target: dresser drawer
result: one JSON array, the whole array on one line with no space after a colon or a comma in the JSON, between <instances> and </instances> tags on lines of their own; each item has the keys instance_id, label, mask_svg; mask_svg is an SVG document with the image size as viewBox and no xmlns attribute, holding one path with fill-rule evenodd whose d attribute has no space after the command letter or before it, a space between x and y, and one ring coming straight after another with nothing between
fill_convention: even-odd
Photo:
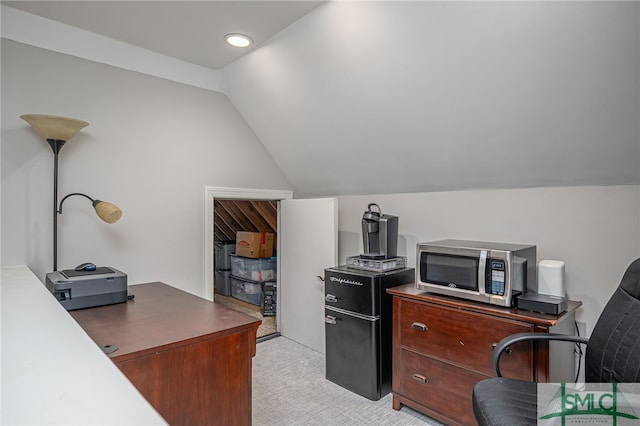
<instances>
[{"instance_id":1,"label":"dresser drawer","mask_svg":"<svg viewBox=\"0 0 640 426\"><path fill-rule=\"evenodd\" d=\"M492 345L511 334L523 332L533 332L535 328L530 324L483 314L403 299L399 303L399 319L398 328L401 347L434 357L444 361L460 365L490 376L495 376L491 361L492 353ZM533 380L533 346L531 342L522 342L510 348L511 353L505 353L501 359L501 370L506 377Z\"/></svg>"},{"instance_id":2,"label":"dresser drawer","mask_svg":"<svg viewBox=\"0 0 640 426\"><path fill-rule=\"evenodd\" d=\"M474 384L487 376L422 355L414 353L405 349L400 351L399 390L400 394L405 395L416 402L458 422L468 425L476 424L472 406L472 392Z\"/></svg>"}]
</instances>

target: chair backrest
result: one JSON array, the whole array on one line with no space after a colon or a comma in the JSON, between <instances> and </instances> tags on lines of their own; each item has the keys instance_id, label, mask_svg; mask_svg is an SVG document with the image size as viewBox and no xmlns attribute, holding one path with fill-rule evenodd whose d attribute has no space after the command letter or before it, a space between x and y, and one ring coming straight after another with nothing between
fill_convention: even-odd
<instances>
[{"instance_id":1,"label":"chair backrest","mask_svg":"<svg viewBox=\"0 0 640 426\"><path fill-rule=\"evenodd\" d=\"M620 383L635 383L640 382L640 259L636 259L627 269L619 286L609 300L598 320L589 339L589 343L586 348L585 365L585 382Z\"/></svg>"}]
</instances>

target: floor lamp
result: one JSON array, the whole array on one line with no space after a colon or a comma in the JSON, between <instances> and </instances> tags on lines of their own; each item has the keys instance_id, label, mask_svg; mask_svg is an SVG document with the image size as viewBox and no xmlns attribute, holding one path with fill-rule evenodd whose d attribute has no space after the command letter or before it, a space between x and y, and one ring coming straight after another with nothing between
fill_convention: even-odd
<instances>
[{"instance_id":1,"label":"floor lamp","mask_svg":"<svg viewBox=\"0 0 640 426\"><path fill-rule=\"evenodd\" d=\"M39 136L46 140L54 153L54 173L53 196L53 270L57 272L57 215L62 213L62 204L68 197L76 195L82 196L90 200L98 216L104 221L110 224L114 223L121 218L122 212L118 207L110 203L94 199L82 193L71 193L64 197L58 206L58 159L59 153L65 143L75 136L81 129L89 125L89 123L76 119L56 116L31 114L21 116L22 119L29 123Z\"/></svg>"}]
</instances>

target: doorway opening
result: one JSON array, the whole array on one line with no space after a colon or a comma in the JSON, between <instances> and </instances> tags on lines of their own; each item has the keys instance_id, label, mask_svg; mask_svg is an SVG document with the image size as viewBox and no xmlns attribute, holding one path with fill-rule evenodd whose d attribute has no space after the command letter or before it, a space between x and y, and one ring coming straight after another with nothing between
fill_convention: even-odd
<instances>
[{"instance_id":1,"label":"doorway opening","mask_svg":"<svg viewBox=\"0 0 640 426\"><path fill-rule=\"evenodd\" d=\"M279 201L292 198L292 191L263 190L236 188L205 187L205 273L204 292L205 298L258 318L263 322L258 331L258 342L278 335L280 328L278 281L280 267L277 257L279 246L277 235L280 224ZM235 236L238 231L274 233L274 257L267 259L252 259L235 256ZM254 276L246 275L250 270L267 268L269 273L275 268L273 280L253 281ZM221 261L220 249L224 251L230 263L226 264ZM275 304L271 307L264 303L271 297L275 297Z\"/></svg>"}]
</instances>

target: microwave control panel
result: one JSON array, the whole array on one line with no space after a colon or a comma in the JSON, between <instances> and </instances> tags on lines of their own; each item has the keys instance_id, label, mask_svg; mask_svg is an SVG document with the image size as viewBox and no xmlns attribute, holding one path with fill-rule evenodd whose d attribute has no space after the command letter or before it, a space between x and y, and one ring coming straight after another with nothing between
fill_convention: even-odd
<instances>
[{"instance_id":1,"label":"microwave control panel","mask_svg":"<svg viewBox=\"0 0 640 426\"><path fill-rule=\"evenodd\" d=\"M504 261L500 260L490 260L490 269L491 277L490 281L491 285L490 294L496 295L503 296L505 292L505 265Z\"/></svg>"}]
</instances>

